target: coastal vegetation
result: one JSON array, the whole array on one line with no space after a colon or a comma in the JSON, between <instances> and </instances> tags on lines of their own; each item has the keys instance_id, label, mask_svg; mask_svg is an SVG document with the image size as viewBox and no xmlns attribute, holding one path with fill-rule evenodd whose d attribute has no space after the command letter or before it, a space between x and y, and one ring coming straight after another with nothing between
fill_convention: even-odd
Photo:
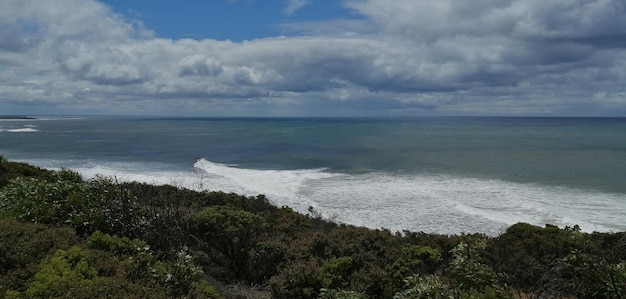
<instances>
[{"instance_id":1,"label":"coastal vegetation","mask_svg":"<svg viewBox=\"0 0 626 299\"><path fill-rule=\"evenodd\" d=\"M304 216L287 207L276 207L264 196L247 197L225 192L194 191L167 185L157 186L134 182L118 182L115 178L101 177L85 180L77 173L67 169L52 171L0 158L0 297L9 298L375 298L413 299L418 298L626 298L626 232L583 232L577 227L535 226L523 223L514 224L497 237L478 234L450 235L429 234L421 232L377 230L336 223L323 218L313 208Z\"/></svg>"}]
</instances>

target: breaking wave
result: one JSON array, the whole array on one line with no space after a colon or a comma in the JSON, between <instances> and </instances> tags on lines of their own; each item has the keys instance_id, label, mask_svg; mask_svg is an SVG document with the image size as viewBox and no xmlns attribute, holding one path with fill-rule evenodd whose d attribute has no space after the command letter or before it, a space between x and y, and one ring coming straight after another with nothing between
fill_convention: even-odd
<instances>
[{"instance_id":1,"label":"breaking wave","mask_svg":"<svg viewBox=\"0 0 626 299\"><path fill-rule=\"evenodd\" d=\"M4 129L0 128L0 132L4 131L6 132L17 133L34 132L38 132L38 130L32 127L29 127L25 126L24 128L8 129Z\"/></svg>"}]
</instances>

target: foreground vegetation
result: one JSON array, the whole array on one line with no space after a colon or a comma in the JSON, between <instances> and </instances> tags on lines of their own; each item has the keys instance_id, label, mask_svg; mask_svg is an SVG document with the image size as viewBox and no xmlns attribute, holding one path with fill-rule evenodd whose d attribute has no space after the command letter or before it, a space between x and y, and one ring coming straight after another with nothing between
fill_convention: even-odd
<instances>
[{"instance_id":1,"label":"foreground vegetation","mask_svg":"<svg viewBox=\"0 0 626 299\"><path fill-rule=\"evenodd\" d=\"M411 232L395 233L337 224L323 219L312 209L308 215L297 214L288 207L275 207L263 196L247 197L219 192L197 192L170 186L155 186L138 183L120 183L111 178L100 177L87 181L71 170L48 171L20 163L9 162L0 157L0 297L17 298L398 298L626 298L626 233L584 233L577 228L539 227L521 223L512 226L497 238L477 234L448 236Z\"/></svg>"}]
</instances>

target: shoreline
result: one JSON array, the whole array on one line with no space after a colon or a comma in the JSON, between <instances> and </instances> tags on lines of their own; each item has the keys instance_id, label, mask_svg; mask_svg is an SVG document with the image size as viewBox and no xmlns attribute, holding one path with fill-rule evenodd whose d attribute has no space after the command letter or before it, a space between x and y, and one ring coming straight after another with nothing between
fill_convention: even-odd
<instances>
[{"instance_id":1,"label":"shoreline","mask_svg":"<svg viewBox=\"0 0 626 299\"><path fill-rule=\"evenodd\" d=\"M397 191L391 195L384 193L377 198L386 198L394 204L383 209L375 209L371 207L351 208L359 205L350 192L340 188L330 193L329 182L317 174L287 171L244 169L217 164L207 161L212 167L197 167L181 169L144 169L136 165L120 168L120 164L74 164L44 165L31 160L17 160L50 170L71 169L78 172L86 179L102 176L115 177L126 182L138 182L156 185L171 185L197 191L220 191L248 196L263 194L268 197L275 206L288 206L301 213L307 213L307 208L312 206L324 217L341 223L371 228L381 228L397 231L408 230L439 234L483 233L492 236L500 235L510 225L520 222L541 226L548 224L563 227L579 225L584 232L608 232L623 231L623 226L610 225L601 221L599 217L583 217L575 211L565 214L555 211L554 205L534 206L525 201L532 196L542 195L547 198L567 198L581 202L596 202L595 206L601 203L609 204L619 199L617 194L588 192L579 189L559 195L562 189L502 182L503 186L490 181L453 178L440 182L441 177L423 177L419 185L432 187L417 189L424 194L419 196L409 191L405 191L407 184L412 185L420 178L402 179L395 184ZM468 197L453 193L437 191L453 182L470 189L470 193L480 190L503 190L499 192L486 191L472 196L473 200L467 201L461 200ZM376 186L377 175L369 175L358 180L348 179L353 189L358 188L362 194L369 194L371 189L362 186ZM299 194L284 194L296 185L301 186L308 180L318 180L327 182L324 186L306 185L316 192L305 195ZM342 198L343 204L326 202L323 195L332 193L334 198ZM265 186L278 181L282 182L277 190L269 191ZM428 211L440 213L441 219L435 220ZM432 201L432 192L444 201ZM422 215L418 221L410 222L413 215ZM387 220L392 214L397 221L391 223ZM426 213L420 213L420 207L429 207ZM469 220L459 228L459 219ZM444 219L452 221L443 226ZM405 215L412 210L417 214ZM408 202L401 198L412 198Z\"/></svg>"}]
</instances>

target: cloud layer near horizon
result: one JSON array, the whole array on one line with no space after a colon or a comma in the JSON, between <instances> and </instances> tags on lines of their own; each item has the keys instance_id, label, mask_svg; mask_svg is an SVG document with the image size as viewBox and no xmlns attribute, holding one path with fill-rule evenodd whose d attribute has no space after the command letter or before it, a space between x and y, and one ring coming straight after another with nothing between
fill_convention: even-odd
<instances>
[{"instance_id":1,"label":"cloud layer near horizon","mask_svg":"<svg viewBox=\"0 0 626 299\"><path fill-rule=\"evenodd\" d=\"M191 39L173 40L160 38L137 20L131 20L115 14L109 7L93 0L6 0L0 3L0 108L18 111L154 114L225 115L626 115L626 15L626 3L620 0L483 0L475 1L447 0L351 0L343 3L361 19L299 24L282 24L310 34L235 42L209 39L195 40ZM304 8L305 1L290 1L293 11Z\"/></svg>"}]
</instances>

